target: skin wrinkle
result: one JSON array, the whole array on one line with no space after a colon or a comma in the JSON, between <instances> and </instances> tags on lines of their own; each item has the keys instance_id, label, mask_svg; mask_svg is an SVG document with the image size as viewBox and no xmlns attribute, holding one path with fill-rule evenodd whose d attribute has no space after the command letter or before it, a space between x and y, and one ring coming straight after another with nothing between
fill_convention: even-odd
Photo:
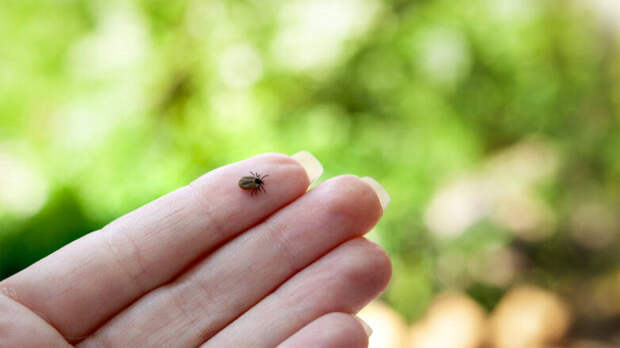
<instances>
[{"instance_id":1,"label":"skin wrinkle","mask_svg":"<svg viewBox=\"0 0 620 348\"><path fill-rule=\"evenodd\" d=\"M112 232L104 227L103 231L100 235L104 243L113 256L111 257L115 263L127 276L133 286L141 293L145 293L148 289L147 285L142 281L140 281L142 275L151 279L148 274L147 269L140 253L139 249L134 240L127 235L127 233L121 231L117 232L117 235L121 235L128 241L131 248L129 260L133 260L132 264L137 266L138 272L132 272L130 267L120 261L122 258L117 247L114 246L111 241L111 236Z\"/></svg>"},{"instance_id":2,"label":"skin wrinkle","mask_svg":"<svg viewBox=\"0 0 620 348\"><path fill-rule=\"evenodd\" d=\"M189 284L179 287L175 287L176 291L179 291L179 289L185 289L189 288L191 293L195 293L197 290L197 296L200 300L192 302L198 302L200 310L200 314L198 316L194 315L193 323L197 321L196 317L201 318L208 317L214 313L210 310L206 304L213 303L211 302L217 298L212 294L218 293L218 288L211 287L207 284L196 277L189 277ZM186 301L184 298L183 303L192 309L195 308L190 301ZM193 300L193 297L188 299Z\"/></svg>"},{"instance_id":3,"label":"skin wrinkle","mask_svg":"<svg viewBox=\"0 0 620 348\"><path fill-rule=\"evenodd\" d=\"M114 348L112 342L107 342L106 338L104 337L99 337L98 332L99 331L95 331L94 333L86 337L88 337L89 338L88 348ZM76 342L75 347L81 347L82 345L81 343L77 343ZM89 339L91 338L98 338L94 340Z\"/></svg>"},{"instance_id":4,"label":"skin wrinkle","mask_svg":"<svg viewBox=\"0 0 620 348\"><path fill-rule=\"evenodd\" d=\"M298 258L291 248L289 240L290 236L286 231L285 227L276 226L270 227L269 225L265 234L263 234L269 243L278 250L277 254L283 258L283 262L287 267L285 274L293 274L300 268ZM278 283L274 286L280 285Z\"/></svg>"},{"instance_id":5,"label":"skin wrinkle","mask_svg":"<svg viewBox=\"0 0 620 348\"><path fill-rule=\"evenodd\" d=\"M173 305L186 320L182 320L181 322L187 322L187 326L191 327L197 322L199 317L190 314L190 312L185 308L187 303L185 300L185 296L182 296L175 294L175 288L172 288L167 291L167 296L170 300ZM202 315L207 315L209 314L203 306L199 306L201 309Z\"/></svg>"},{"instance_id":6,"label":"skin wrinkle","mask_svg":"<svg viewBox=\"0 0 620 348\"><path fill-rule=\"evenodd\" d=\"M78 263L72 264L73 267L71 271L72 274L79 274L85 277L89 276L90 271L89 268L95 263L91 260L85 260L85 263ZM76 288L74 284L66 282L62 284L62 288L56 296L63 296ZM47 293L44 297L48 301L44 301L45 307L49 307L51 298Z\"/></svg>"},{"instance_id":7,"label":"skin wrinkle","mask_svg":"<svg viewBox=\"0 0 620 348\"><path fill-rule=\"evenodd\" d=\"M202 191L200 186L198 182L200 178L190 183L190 184L185 187L185 189L190 192L190 196L192 197L191 201L198 204L199 208L201 208L197 210L202 214L202 218L206 221L205 226L209 226L212 234L216 235L220 235L224 229L221 221L215 218L213 211L214 210L213 205L210 200ZM231 221L226 219L222 219L225 221Z\"/></svg>"},{"instance_id":8,"label":"skin wrinkle","mask_svg":"<svg viewBox=\"0 0 620 348\"><path fill-rule=\"evenodd\" d=\"M142 265L139 265L140 271L135 274L132 273L127 266L120 262L120 254L117 249L111 244L110 237L111 232L106 228L111 225L107 225L101 230L92 233L92 235L98 237L114 257L110 257L120 270L125 274L129 284L143 293L148 290L139 280L139 275L145 273L146 271ZM106 323L109 319L114 317L118 313L128 306L123 306L123 307L112 313L105 318L103 318L83 335L62 335L70 342L76 344L97 332L98 328ZM88 273L88 269L91 264L90 260L85 263L77 265L75 273L79 270L85 270L84 273ZM72 285L63 289L60 293L60 297L73 289ZM132 249L138 247L131 240ZM130 239L123 233L121 234L128 239ZM125 282L123 286L128 285Z\"/></svg>"},{"instance_id":9,"label":"skin wrinkle","mask_svg":"<svg viewBox=\"0 0 620 348\"><path fill-rule=\"evenodd\" d=\"M129 228L123 216L104 227L101 232L104 243L115 257L113 259L117 266L120 267L130 280L134 281L141 294L148 292L151 288L150 284L157 282L158 277L152 274L151 275L152 263L147 261L142 255L137 241L130 237L129 233L137 228ZM167 208L172 210L156 208L164 213L158 225L165 227L161 230L153 229L147 229L145 224L140 225L139 228L145 231L144 240L148 240L150 236L158 235L155 238L163 237L173 234L168 232L175 222L180 220L174 218L187 210L190 205L168 204ZM132 248L124 259L120 248L116 247L112 241L115 236L122 236L127 243L117 243L121 245L125 245L129 244ZM132 264L136 266L137 271L132 271L132 268L119 261L125 259L133 260ZM177 203L183 200L174 199L173 202ZM157 200L150 204L158 204ZM139 218L134 220L140 221Z\"/></svg>"},{"instance_id":10,"label":"skin wrinkle","mask_svg":"<svg viewBox=\"0 0 620 348\"><path fill-rule=\"evenodd\" d=\"M215 304L223 302L229 302L230 297L225 297L220 300L212 294L223 293L219 288L224 288L229 283L239 283L241 280L230 278L222 282L215 282L215 285L209 284L194 278L192 279L190 284L196 284L200 289L199 296L201 298L200 305L205 315L210 315L216 318L222 318L227 312L214 311L209 309L205 304ZM210 321L210 325L204 325L208 328L201 331L200 341L204 341L213 336L237 317L235 315L235 318L216 326L217 321ZM244 312L248 309L244 309L239 312ZM215 308L219 308L221 306L215 306ZM252 304L247 308L251 308ZM196 288L196 285L191 288Z\"/></svg>"}]
</instances>

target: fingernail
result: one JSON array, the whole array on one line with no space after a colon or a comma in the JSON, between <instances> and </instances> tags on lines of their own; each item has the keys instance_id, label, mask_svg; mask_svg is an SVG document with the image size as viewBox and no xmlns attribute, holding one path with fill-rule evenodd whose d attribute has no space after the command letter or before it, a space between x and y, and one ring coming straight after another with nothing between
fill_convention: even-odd
<instances>
[{"instance_id":1,"label":"fingernail","mask_svg":"<svg viewBox=\"0 0 620 348\"><path fill-rule=\"evenodd\" d=\"M368 337L370 337L373 332L372 328L363 320L359 317L357 316L353 316L359 321Z\"/></svg>"},{"instance_id":2,"label":"fingernail","mask_svg":"<svg viewBox=\"0 0 620 348\"><path fill-rule=\"evenodd\" d=\"M317 158L307 151L302 151L290 156L297 160L304 168L311 183L317 180L321 175L323 171L323 167L320 162Z\"/></svg>"},{"instance_id":3,"label":"fingernail","mask_svg":"<svg viewBox=\"0 0 620 348\"><path fill-rule=\"evenodd\" d=\"M389 194L379 182L374 179L370 177L364 177L360 179L369 184L373 189L376 193L383 209L384 210L386 209L390 201L390 196Z\"/></svg>"}]
</instances>

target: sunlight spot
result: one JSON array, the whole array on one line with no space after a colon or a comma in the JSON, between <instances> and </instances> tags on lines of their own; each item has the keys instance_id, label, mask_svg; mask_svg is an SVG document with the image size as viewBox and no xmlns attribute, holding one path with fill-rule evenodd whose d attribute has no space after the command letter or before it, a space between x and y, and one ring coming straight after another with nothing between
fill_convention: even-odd
<instances>
[{"instance_id":1,"label":"sunlight spot","mask_svg":"<svg viewBox=\"0 0 620 348\"><path fill-rule=\"evenodd\" d=\"M458 82L469 73L471 64L470 54L467 39L458 31L447 28L437 28L426 33L421 40L422 51L419 62L422 70L430 79L440 84L452 84Z\"/></svg>"},{"instance_id":2,"label":"sunlight spot","mask_svg":"<svg viewBox=\"0 0 620 348\"><path fill-rule=\"evenodd\" d=\"M413 325L410 331L408 348L450 348L454 347L469 348L479 347L484 339L487 319L486 314L482 307L468 296L458 292L446 292L437 296L429 308L424 318Z\"/></svg>"},{"instance_id":3,"label":"sunlight spot","mask_svg":"<svg viewBox=\"0 0 620 348\"><path fill-rule=\"evenodd\" d=\"M555 174L559 162L557 151L548 143L538 138L531 138L504 149L491 157L475 171L456 178L442 185L431 200L426 210L425 217L426 226L439 238L455 238L482 219L489 218L501 227L526 240L540 240L547 237L554 231L555 219L553 212L544 201L534 196L533 186L538 182Z\"/></svg>"},{"instance_id":4,"label":"sunlight spot","mask_svg":"<svg viewBox=\"0 0 620 348\"><path fill-rule=\"evenodd\" d=\"M372 334L369 338L369 347L376 348L385 348L400 347L404 346L407 328L405 320L395 311L381 301L373 301L364 308L358 314L373 330Z\"/></svg>"},{"instance_id":5,"label":"sunlight spot","mask_svg":"<svg viewBox=\"0 0 620 348\"><path fill-rule=\"evenodd\" d=\"M220 57L219 62L219 75L223 83L227 86L234 89L240 89L250 87L262 77L263 71L262 62L258 53L253 47L248 44L239 44L226 48Z\"/></svg>"},{"instance_id":6,"label":"sunlight spot","mask_svg":"<svg viewBox=\"0 0 620 348\"><path fill-rule=\"evenodd\" d=\"M608 26L616 30L620 30L620 2L616 0L600 0L586 1L580 0L584 5L592 7L596 12L603 23Z\"/></svg>"},{"instance_id":7,"label":"sunlight spot","mask_svg":"<svg viewBox=\"0 0 620 348\"><path fill-rule=\"evenodd\" d=\"M487 5L493 14L493 18L495 18L505 22L525 22L531 20L539 11L540 6L537 1L529 0L487 0Z\"/></svg>"},{"instance_id":8,"label":"sunlight spot","mask_svg":"<svg viewBox=\"0 0 620 348\"><path fill-rule=\"evenodd\" d=\"M341 57L344 43L348 40L363 34L370 26L375 15L379 8L379 3L374 0L343 0L339 1L323 0L298 0L289 3L282 8L280 15L281 28L273 43L272 50L277 61L284 66L293 70L305 70L327 66L335 62Z\"/></svg>"},{"instance_id":9,"label":"sunlight spot","mask_svg":"<svg viewBox=\"0 0 620 348\"><path fill-rule=\"evenodd\" d=\"M37 213L44 205L48 197L49 185L44 176L33 168L22 162L19 158L13 157L5 153L0 153L0 209L20 217L28 217Z\"/></svg>"},{"instance_id":10,"label":"sunlight spot","mask_svg":"<svg viewBox=\"0 0 620 348\"><path fill-rule=\"evenodd\" d=\"M489 198L482 186L483 184L479 178L471 177L458 180L440 189L427 208L425 216L425 220L427 227L438 236L452 238L459 235L488 213L489 209Z\"/></svg>"},{"instance_id":11,"label":"sunlight spot","mask_svg":"<svg viewBox=\"0 0 620 348\"><path fill-rule=\"evenodd\" d=\"M212 95L210 99L213 109L213 119L215 124L219 129L228 133L243 133L255 129L259 121L256 114L257 107L256 102L250 94L241 92L221 92Z\"/></svg>"},{"instance_id":12,"label":"sunlight spot","mask_svg":"<svg viewBox=\"0 0 620 348\"><path fill-rule=\"evenodd\" d=\"M142 18L138 12L129 6L119 6L115 7L109 6L104 6L100 9L101 13L97 29L94 33L80 41L72 48L70 66L78 75L89 76L102 76L106 74L131 67L141 62L147 57L148 49L148 35Z\"/></svg>"}]
</instances>

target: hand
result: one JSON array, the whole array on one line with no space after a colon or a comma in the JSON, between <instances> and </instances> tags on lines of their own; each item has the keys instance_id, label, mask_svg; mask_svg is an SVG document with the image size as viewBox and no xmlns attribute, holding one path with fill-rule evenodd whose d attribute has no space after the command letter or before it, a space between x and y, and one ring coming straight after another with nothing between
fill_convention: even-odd
<instances>
[{"instance_id":1,"label":"hand","mask_svg":"<svg viewBox=\"0 0 620 348\"><path fill-rule=\"evenodd\" d=\"M307 152L290 157L278 154L265 154L211 171L195 181L73 242L24 270L0 282L0 347L67 347L73 344L84 347L366 347L368 339L363 326L353 315L381 292L389 281L391 270L389 259L378 246L361 237L377 223L389 198L374 180L347 176L332 178L306 193L311 181L320 175L320 164ZM238 180L250 171L268 175L263 192L253 195L238 186Z\"/></svg>"}]
</instances>

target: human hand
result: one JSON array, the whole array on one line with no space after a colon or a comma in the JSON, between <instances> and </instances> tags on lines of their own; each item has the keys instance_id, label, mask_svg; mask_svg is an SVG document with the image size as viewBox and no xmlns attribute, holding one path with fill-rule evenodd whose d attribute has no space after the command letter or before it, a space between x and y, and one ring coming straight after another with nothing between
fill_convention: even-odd
<instances>
[{"instance_id":1,"label":"human hand","mask_svg":"<svg viewBox=\"0 0 620 348\"><path fill-rule=\"evenodd\" d=\"M311 154L303 152L291 157L278 154L265 154L213 170L190 184L154 201L71 243L26 269L0 282L0 347L68 347L73 344L79 347L331 347L366 347L368 340L364 327L352 315L381 293L389 281L391 270L389 259L378 246L361 237L376 224L389 200L386 192L373 179L342 176L328 180L306 193L308 186L323 170ZM236 182L252 170L268 176L265 186L267 192L254 195L240 189Z\"/></svg>"}]
</instances>

